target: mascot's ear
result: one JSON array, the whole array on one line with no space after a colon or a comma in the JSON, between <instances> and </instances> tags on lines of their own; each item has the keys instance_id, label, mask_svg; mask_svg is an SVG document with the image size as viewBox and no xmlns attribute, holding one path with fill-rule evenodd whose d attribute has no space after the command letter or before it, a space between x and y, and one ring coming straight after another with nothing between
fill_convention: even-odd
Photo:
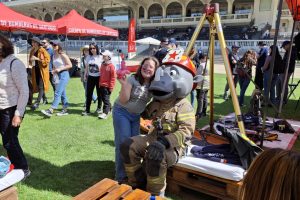
<instances>
[{"instance_id":1,"label":"mascot's ear","mask_svg":"<svg viewBox=\"0 0 300 200\"><path fill-rule=\"evenodd\" d=\"M193 79L193 83L198 83L202 81L203 80L203 76L201 75L196 75Z\"/></svg>"}]
</instances>

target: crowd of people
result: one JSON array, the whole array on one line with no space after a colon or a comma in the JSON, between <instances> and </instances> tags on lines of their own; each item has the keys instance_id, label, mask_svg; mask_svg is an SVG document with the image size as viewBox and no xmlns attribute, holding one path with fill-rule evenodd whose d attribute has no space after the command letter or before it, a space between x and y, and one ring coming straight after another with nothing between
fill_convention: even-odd
<instances>
[{"instance_id":1,"label":"crowd of people","mask_svg":"<svg viewBox=\"0 0 300 200\"><path fill-rule=\"evenodd\" d=\"M133 147L144 152L148 151L149 155L146 155L147 165L157 157L164 157L168 167L176 163L179 157L178 152L174 150L176 145L181 152L183 144L181 140L182 135L165 135L154 139L140 136L140 118L153 96L149 88L153 81L159 81L159 77L164 75L163 60L169 51L180 49L175 39L162 38L160 49L152 56L144 58L135 74L118 77L115 67L111 61L113 52L99 49L98 44L92 43L82 48L81 67L82 71L81 78L85 93L85 98L83 116L89 115L92 101L98 101L96 113L100 119L106 119L112 110L115 148L115 164L116 170L115 179L120 183L127 183L134 180L137 185L136 174L140 171L133 165L141 162L132 158L139 152L133 152ZM58 117L68 115L68 101L66 87L70 79L68 71L72 66L70 59L63 50L63 45L55 41L51 41L46 38L42 40L36 37L29 39L32 46L29 56L29 66L27 67L14 56L12 43L5 37L0 34L0 128L3 144L11 161L17 169L22 169L26 178L31 174L22 149L19 143L18 136L19 128L26 109L26 105L30 105L33 111L37 109L41 103L49 103L46 94L51 83L54 94L54 98L49 109L40 111L47 117L51 117L61 101L63 110L57 113ZM246 176L241 191L241 199L284 199L288 196L292 199L299 197L299 191L290 188L298 187L299 183L296 179L286 179L288 173L294 173L293 177L299 177L299 153L275 149L263 153L254 160ZM288 79L294 71L296 58L295 49L289 41L284 41L281 47L287 51L282 59L276 46L274 71L269 94L266 89L271 76L270 63L272 56L272 46L268 48L263 42L259 42L260 52L249 50L240 58L239 53L239 46L233 45L228 56L232 73L232 78L235 84L239 83L241 88L239 99L240 106L244 106L244 96L252 78L252 67L256 66L255 78L254 83L257 88L264 91L265 96L270 96L270 102L274 104L278 101L280 93L284 91L284 101L287 102L287 88L282 89L284 67L288 57L287 52L292 47L292 54L288 70ZM161 100L159 106L160 110L155 111L159 113L170 112L166 123L178 123L193 128L184 130L191 133L195 125L192 119L196 116L197 120L206 115L207 105L207 94L209 90L209 63L206 55L194 47L189 56L193 63L190 67L196 68L195 72L186 66L179 65L178 71L185 71L189 77L202 77L193 88L195 92L191 93L191 99L195 98L195 93L198 104L195 113L187 103L185 92L178 103L186 106L163 110L164 105L170 106L168 101ZM151 163L159 168L147 168L147 180L154 194L164 196L165 179L157 179L159 172L166 172L166 166L162 163ZM120 92L112 107L110 100L110 96L116 84L117 79L121 86ZM260 193L252 197L251 188L256 184L265 184L267 193ZM273 184L275 179L270 180L266 178L261 181L268 173L271 178L277 178L282 181L279 186ZM229 99L228 85L225 86L224 99ZM171 134L176 127L167 124ZM167 154L161 155L159 150L168 151L172 157ZM38 93L37 100L33 103L33 93ZM171 117L177 112L179 122ZM184 81L193 84L193 80ZM93 93L96 87L97 97ZM169 74L177 74L175 70ZM178 113L178 109L182 109L182 113ZM263 164L264 170L259 169ZM289 188L288 192L282 187ZM288 183L284 186L283 181ZM262 198L267 196L273 198ZM256 175L260 172L261 176Z\"/></svg>"},{"instance_id":2,"label":"crowd of people","mask_svg":"<svg viewBox=\"0 0 300 200\"><path fill-rule=\"evenodd\" d=\"M247 50L241 58L239 52L240 47L236 45L232 45L231 51L228 53L228 57L232 73L232 76L235 87L239 82L240 88L239 103L241 107L245 106L244 101L245 93L251 80L254 83L257 90L263 91L264 97L263 107L265 105L272 106L272 104L277 105L280 103L281 93L284 92L283 104L286 104L288 99L288 83L291 76L295 69L296 58L297 54L296 47L291 44L290 41L284 41L281 46L281 47L285 52L283 59L280 54L279 49L276 45L275 49L275 53L274 67L272 72L271 69L271 64L273 52L273 44L269 48L264 42L260 41L258 44L260 51L256 52L252 50ZM288 51L292 46L292 50L291 55L289 62L289 66L287 66L288 74L286 83L284 89L283 87L285 69L288 62ZM226 101L229 97L229 87L227 82L225 88L223 97ZM252 79L252 68L255 67L255 73L254 82ZM271 83L269 86L269 82Z\"/></svg>"},{"instance_id":3,"label":"crowd of people","mask_svg":"<svg viewBox=\"0 0 300 200\"><path fill-rule=\"evenodd\" d=\"M61 111L55 114L58 116L63 116L68 115L68 101L66 89L70 78L69 69L73 68L69 56L64 52L62 43L55 41L51 41L47 38L41 40L37 37L33 37L28 41L32 47L29 56L29 65L27 69L28 74L29 98L28 104L33 111L37 109L41 103L48 104L48 100L46 94L49 89L49 83L51 83L54 94L54 99L49 109L40 111L47 117L51 117L61 101L63 107ZM91 43L90 45L84 46L81 50L81 80L83 84L85 96L84 109L82 116L91 115L90 108L92 102L98 102L96 113L98 114L99 119L106 119L111 110L110 95L115 86L116 78L116 71L114 66L111 61L113 55L109 50L100 49L96 43ZM33 93L38 93L38 97L33 104ZM95 89L97 96L93 94Z\"/></svg>"}]
</instances>

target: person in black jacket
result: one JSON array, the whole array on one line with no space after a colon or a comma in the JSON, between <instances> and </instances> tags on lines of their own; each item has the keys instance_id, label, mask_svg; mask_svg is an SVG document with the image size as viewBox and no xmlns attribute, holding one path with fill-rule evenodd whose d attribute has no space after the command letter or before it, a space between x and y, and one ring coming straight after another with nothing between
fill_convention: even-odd
<instances>
[{"instance_id":1,"label":"person in black jacket","mask_svg":"<svg viewBox=\"0 0 300 200\"><path fill-rule=\"evenodd\" d=\"M283 63L281 55L280 55L278 47L276 46L274 66L273 70L273 74L272 74L271 74L271 69L272 53L273 45L271 45L269 51L270 52L268 57L267 58L263 67L262 66L262 70L264 74L264 96L266 101L266 97L269 96L269 100L274 104L276 103L276 99L278 99L280 95L279 91L281 90L277 89L276 90L276 86L278 88L279 75L282 73L283 73ZM268 84L271 77L271 75L272 75L272 78L271 84L268 95ZM269 102L263 102L266 103L271 103Z\"/></svg>"},{"instance_id":2,"label":"person in black jacket","mask_svg":"<svg viewBox=\"0 0 300 200\"><path fill-rule=\"evenodd\" d=\"M255 72L255 77L254 81L257 86L256 89L258 89L262 90L263 88L263 74L261 69L264 65L266 59L268 55L268 48L264 42L259 40L258 45L260 49L257 55L257 64Z\"/></svg>"},{"instance_id":3,"label":"person in black jacket","mask_svg":"<svg viewBox=\"0 0 300 200\"><path fill-rule=\"evenodd\" d=\"M288 92L288 86L289 80L292 74L294 73L297 56L297 51L296 46L292 46L292 50L291 55L289 62L288 70L288 74L285 87L284 90L284 94L283 103L286 104L288 99L287 100ZM281 46L285 51L284 58L283 56L283 60L284 70L286 66L288 61L288 57L289 49L291 48L291 44L290 41L284 41ZM284 79L285 77L285 73L282 73L280 76L280 80L282 84L281 86L283 86Z\"/></svg>"},{"instance_id":4,"label":"person in black jacket","mask_svg":"<svg viewBox=\"0 0 300 200\"><path fill-rule=\"evenodd\" d=\"M234 44L233 46L232 44L232 50L233 51L229 52L228 57L229 62L232 74L232 77L234 82L234 86L236 87L238 80L238 76L236 70L236 66L240 58L238 54L238 51L240 47ZM223 98L224 100L228 100L229 96L229 86L228 81L225 87Z\"/></svg>"}]
</instances>

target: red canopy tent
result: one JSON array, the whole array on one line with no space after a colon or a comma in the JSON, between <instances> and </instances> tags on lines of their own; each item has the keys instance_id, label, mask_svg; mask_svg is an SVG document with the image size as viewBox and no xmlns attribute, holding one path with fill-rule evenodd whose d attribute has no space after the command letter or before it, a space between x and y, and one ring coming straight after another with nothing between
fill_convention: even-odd
<instances>
[{"instance_id":1,"label":"red canopy tent","mask_svg":"<svg viewBox=\"0 0 300 200\"><path fill-rule=\"evenodd\" d=\"M71 10L68 14L61 18L57 20L50 22L54 25L57 25L59 34L64 34L74 36L91 36L89 35L96 36L109 36L118 37L119 34L117 30L112 29L98 24L91 21L85 18L78 14L75 10Z\"/></svg>"},{"instance_id":2,"label":"red canopy tent","mask_svg":"<svg viewBox=\"0 0 300 200\"><path fill-rule=\"evenodd\" d=\"M7 31L11 31L22 30L33 33L52 33L56 34L57 33L57 29L56 25L51 24L47 22L41 21L21 14L7 7L1 3L0 4L0 30Z\"/></svg>"},{"instance_id":3,"label":"red canopy tent","mask_svg":"<svg viewBox=\"0 0 300 200\"><path fill-rule=\"evenodd\" d=\"M299 21L300 19L300 1L296 0L286 0L288 6L292 14L293 18L295 21Z\"/></svg>"}]
</instances>

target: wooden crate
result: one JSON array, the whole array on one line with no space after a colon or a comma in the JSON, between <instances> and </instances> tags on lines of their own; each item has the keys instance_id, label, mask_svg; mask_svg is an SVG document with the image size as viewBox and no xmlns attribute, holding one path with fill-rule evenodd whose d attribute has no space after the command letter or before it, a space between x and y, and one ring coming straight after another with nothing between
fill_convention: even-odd
<instances>
[{"instance_id":1,"label":"wooden crate","mask_svg":"<svg viewBox=\"0 0 300 200\"><path fill-rule=\"evenodd\" d=\"M4 190L0 192L0 200L18 200L17 188L14 186L7 188Z\"/></svg>"},{"instance_id":2,"label":"wooden crate","mask_svg":"<svg viewBox=\"0 0 300 200\"><path fill-rule=\"evenodd\" d=\"M242 182L232 181L213 176L207 174L192 170L178 166L174 166L168 170L167 179L167 191L174 194L181 195L180 194L184 188L192 189L192 190L207 194L221 199L232 200L238 200L238 191L240 186Z\"/></svg>"},{"instance_id":3,"label":"wooden crate","mask_svg":"<svg viewBox=\"0 0 300 200\"><path fill-rule=\"evenodd\" d=\"M72 199L75 200L121 200L119 199L126 200L149 200L151 195L151 194L142 190L138 189L133 190L130 185L124 185L126 184L119 185L116 181L106 178L105 178L81 193ZM162 200L164 199L160 197L156 197L156 200Z\"/></svg>"}]
</instances>

